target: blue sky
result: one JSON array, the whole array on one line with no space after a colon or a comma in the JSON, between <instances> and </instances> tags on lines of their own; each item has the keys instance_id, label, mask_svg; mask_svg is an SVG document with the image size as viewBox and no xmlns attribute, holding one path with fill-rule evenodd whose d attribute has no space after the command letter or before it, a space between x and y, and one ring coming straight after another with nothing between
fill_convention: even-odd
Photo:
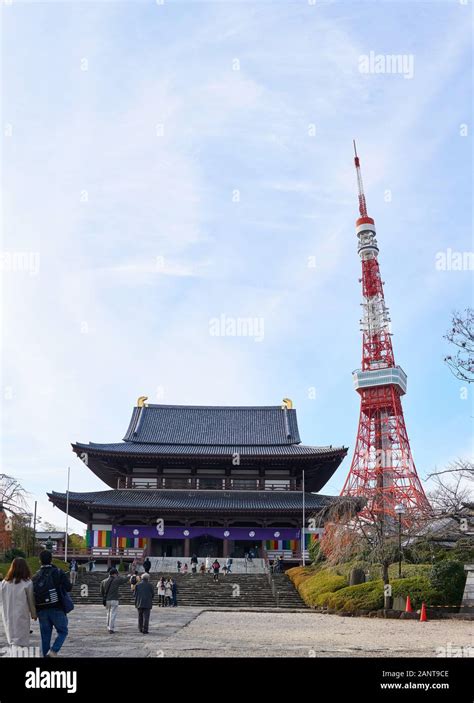
<instances>
[{"instance_id":1,"label":"blue sky","mask_svg":"<svg viewBox=\"0 0 474 703\"><path fill-rule=\"evenodd\" d=\"M472 271L436 270L439 252L472 250L471 7L459 2L176 2L151 2L16 3L2 7L3 61L3 251L38 254L39 270L4 265L2 386L3 470L18 477L39 503L40 516L62 526L65 516L47 502L46 490L64 490L67 465L71 465L71 490L96 490L104 487L70 451L70 441L120 441L138 395L147 394L150 402L194 404L278 405L283 397L293 398L304 443L350 446L350 454L323 492L338 493L346 477L357 428L359 405L350 373L360 365L360 269L354 225L358 207L351 139L358 140L369 210L377 225L381 269L393 324L395 357L409 377L404 409L415 462L421 476L472 450L472 390L466 393L442 362L448 347L443 339L452 311L464 309L472 300ZM211 336L208 321L218 316L263 318L265 338ZM360 59L370 54L413 56L413 78L397 73L361 73Z\"/></svg>"}]
</instances>

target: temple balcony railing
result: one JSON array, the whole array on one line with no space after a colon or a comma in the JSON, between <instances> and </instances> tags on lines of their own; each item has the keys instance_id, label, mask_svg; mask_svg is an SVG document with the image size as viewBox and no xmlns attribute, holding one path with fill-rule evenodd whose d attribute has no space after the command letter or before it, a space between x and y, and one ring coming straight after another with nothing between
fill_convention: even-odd
<instances>
[{"instance_id":1,"label":"temple balcony railing","mask_svg":"<svg viewBox=\"0 0 474 703\"><path fill-rule=\"evenodd\" d=\"M155 490L203 490L248 491L301 491L301 481L291 478L287 480L257 479L253 480L224 478L222 479L207 479L199 478L179 479L161 478L150 480L133 477L120 477L117 482L116 489Z\"/></svg>"}]
</instances>

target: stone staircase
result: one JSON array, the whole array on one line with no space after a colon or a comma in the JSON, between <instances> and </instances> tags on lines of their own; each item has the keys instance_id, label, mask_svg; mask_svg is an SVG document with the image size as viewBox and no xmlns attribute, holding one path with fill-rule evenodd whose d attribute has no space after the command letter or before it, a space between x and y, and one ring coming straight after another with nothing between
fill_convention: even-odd
<instances>
[{"instance_id":1,"label":"stone staircase","mask_svg":"<svg viewBox=\"0 0 474 703\"><path fill-rule=\"evenodd\" d=\"M274 574L274 588L271 587L266 574L233 574L226 576L220 575L218 584L214 582L211 574L171 574L178 587L178 606L190 606L208 608L279 608L284 609L305 608L304 604L290 580L283 574ZM105 573L94 572L79 575L71 595L75 604L102 604L100 593L100 583L105 577ZM134 604L133 597L129 584L124 584L120 590L122 604ZM155 588L161 574L151 572L150 581ZM87 592L81 595L81 588L87 584ZM154 607L158 607L158 598L156 594Z\"/></svg>"}]
</instances>

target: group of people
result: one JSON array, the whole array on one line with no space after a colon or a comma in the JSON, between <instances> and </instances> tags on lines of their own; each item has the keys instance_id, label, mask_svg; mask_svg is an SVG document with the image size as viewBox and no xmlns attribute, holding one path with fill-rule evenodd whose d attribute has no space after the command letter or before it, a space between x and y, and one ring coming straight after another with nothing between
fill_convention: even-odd
<instances>
[{"instance_id":1,"label":"group of people","mask_svg":"<svg viewBox=\"0 0 474 703\"><path fill-rule=\"evenodd\" d=\"M31 619L39 621L42 652L43 656L53 658L57 656L68 634L68 622L67 613L73 606L68 594L73 587L67 574L53 565L51 551L45 550L39 554L41 568L32 576L26 559L18 556L14 559L5 577L0 583L0 599L3 622L7 640L13 657L16 648L23 649L29 647ZM57 632L52 645L53 628Z\"/></svg>"},{"instance_id":2,"label":"group of people","mask_svg":"<svg viewBox=\"0 0 474 703\"><path fill-rule=\"evenodd\" d=\"M135 606L138 612L138 628L141 633L148 634L150 617L154 601L155 587L151 584L149 570L140 574L137 569L127 576L119 576L117 568L113 567L109 569L107 578L100 583L100 591L106 611L106 621L109 634L115 634L116 622L120 600L120 587L128 583L134 596ZM177 595L178 591L176 582L171 578L160 577L156 587L159 607L177 607Z\"/></svg>"},{"instance_id":3,"label":"group of people","mask_svg":"<svg viewBox=\"0 0 474 703\"><path fill-rule=\"evenodd\" d=\"M68 622L67 613L74 607L68 595L77 579L78 563L73 558L69 565L69 576L62 570L52 564L52 552L44 549L40 554L40 568L32 577L28 564L23 557L15 557L5 577L0 583L0 601L3 622L8 643L12 649L16 647L24 648L29 646L31 619L39 621L42 653L45 657L56 658L68 635ZM106 619L109 634L114 634L120 598L120 587L128 582L133 594L135 606L138 612L138 628L141 633L148 634L150 617L156 589L150 582L151 561L147 558L143 564L144 573L139 574L138 563L132 564L132 572L127 576L120 576L116 567L109 568L108 576L100 583L100 593L107 612ZM177 607L177 584L174 578L161 576L156 586L159 607ZM217 558L211 564L211 558L207 557L199 566L200 574L213 573L213 581L218 582L221 566ZM230 556L222 569L224 575L232 573L232 560ZM198 573L198 557L194 553L191 559L191 572ZM178 573L188 574L188 565L177 561ZM279 570L281 566L279 558L274 565L274 570ZM53 643L53 631L56 632Z\"/></svg>"},{"instance_id":4,"label":"group of people","mask_svg":"<svg viewBox=\"0 0 474 703\"><path fill-rule=\"evenodd\" d=\"M198 566L198 558L196 554L193 554L190 561L191 565L191 573L196 574L199 569L200 574L212 573L214 577L213 580L218 582L219 573L221 569L221 566L217 558L212 562L209 556ZM233 558L228 557L222 569L223 574L226 575L232 573ZM177 569L178 573L187 574L189 573L189 568L187 563L182 563L179 559L177 562Z\"/></svg>"}]
</instances>

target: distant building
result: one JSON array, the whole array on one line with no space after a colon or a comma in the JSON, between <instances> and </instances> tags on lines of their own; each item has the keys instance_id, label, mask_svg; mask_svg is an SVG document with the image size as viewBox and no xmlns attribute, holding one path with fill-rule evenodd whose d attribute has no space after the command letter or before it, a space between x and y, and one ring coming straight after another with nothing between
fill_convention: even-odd
<instances>
[{"instance_id":1,"label":"distant building","mask_svg":"<svg viewBox=\"0 0 474 703\"><path fill-rule=\"evenodd\" d=\"M53 553L64 553L65 540L66 536L66 532L49 532L35 532L35 538L37 547L44 549L50 549Z\"/></svg>"},{"instance_id":2,"label":"distant building","mask_svg":"<svg viewBox=\"0 0 474 703\"><path fill-rule=\"evenodd\" d=\"M8 517L2 504L0 502L0 554L4 554L4 552L11 548L12 544L12 535L11 526L9 529Z\"/></svg>"}]
</instances>

